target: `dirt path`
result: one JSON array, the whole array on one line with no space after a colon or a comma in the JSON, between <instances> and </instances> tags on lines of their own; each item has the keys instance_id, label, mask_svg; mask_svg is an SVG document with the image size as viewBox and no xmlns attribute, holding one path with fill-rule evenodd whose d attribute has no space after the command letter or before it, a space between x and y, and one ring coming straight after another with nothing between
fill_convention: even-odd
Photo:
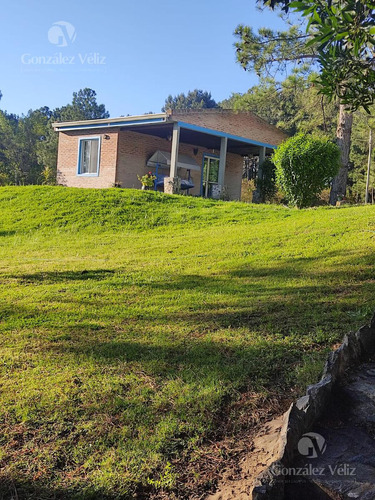
<instances>
[{"instance_id":1,"label":"dirt path","mask_svg":"<svg viewBox=\"0 0 375 500\"><path fill-rule=\"evenodd\" d=\"M253 480L257 475L274 461L279 452L279 442L278 438L283 422L283 415L266 424L260 433L255 437L252 448L239 463L240 470L235 481L231 477L231 473L224 474L220 482L218 490L215 494L209 495L205 500L243 500L251 498L251 493L253 485Z\"/></svg>"}]
</instances>

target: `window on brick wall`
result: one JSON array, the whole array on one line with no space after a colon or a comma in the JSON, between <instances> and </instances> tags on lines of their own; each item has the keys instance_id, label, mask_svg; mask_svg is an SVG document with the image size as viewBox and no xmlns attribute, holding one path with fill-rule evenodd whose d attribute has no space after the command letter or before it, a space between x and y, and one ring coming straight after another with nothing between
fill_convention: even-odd
<instances>
[{"instance_id":1,"label":"window on brick wall","mask_svg":"<svg viewBox=\"0 0 375 500\"><path fill-rule=\"evenodd\" d=\"M99 175L100 151L100 137L95 137L93 138L87 138L79 140L79 148L78 171L78 175Z\"/></svg>"}]
</instances>

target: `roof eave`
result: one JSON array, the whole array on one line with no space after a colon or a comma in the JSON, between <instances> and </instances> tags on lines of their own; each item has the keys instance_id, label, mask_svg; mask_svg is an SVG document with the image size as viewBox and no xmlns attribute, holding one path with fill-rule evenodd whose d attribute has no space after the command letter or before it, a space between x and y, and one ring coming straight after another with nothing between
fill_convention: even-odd
<instances>
[{"instance_id":1,"label":"roof eave","mask_svg":"<svg viewBox=\"0 0 375 500\"><path fill-rule=\"evenodd\" d=\"M52 125L55 131L64 131L97 128L119 127L158 123L162 123L167 121L168 117L168 113L160 113L156 114L152 114L113 118L77 121L63 122L54 122Z\"/></svg>"}]
</instances>

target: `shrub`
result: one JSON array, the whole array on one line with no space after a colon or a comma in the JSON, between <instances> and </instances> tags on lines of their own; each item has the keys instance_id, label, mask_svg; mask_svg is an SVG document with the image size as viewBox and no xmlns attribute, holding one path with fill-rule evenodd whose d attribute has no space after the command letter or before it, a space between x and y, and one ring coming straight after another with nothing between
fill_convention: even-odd
<instances>
[{"instance_id":1,"label":"shrub","mask_svg":"<svg viewBox=\"0 0 375 500\"><path fill-rule=\"evenodd\" d=\"M340 152L338 146L328 139L322 138L317 138L310 135L299 134L286 140L278 147L273 156L272 159L276 167L276 179L278 184L285 193L287 198L290 203L300 208L311 206L316 200L321 191L325 188L329 186L332 179L338 171L340 159Z\"/></svg>"},{"instance_id":2,"label":"shrub","mask_svg":"<svg viewBox=\"0 0 375 500\"><path fill-rule=\"evenodd\" d=\"M3 173L0 172L0 186L4 186L12 184L11 183L9 177L8 178L7 174Z\"/></svg>"},{"instance_id":3,"label":"shrub","mask_svg":"<svg viewBox=\"0 0 375 500\"><path fill-rule=\"evenodd\" d=\"M261 201L270 201L275 195L277 191L276 184L276 173L275 164L268 158L266 158L260 167L262 174L261 178L258 177L255 181L256 188L259 190Z\"/></svg>"},{"instance_id":4,"label":"shrub","mask_svg":"<svg viewBox=\"0 0 375 500\"><path fill-rule=\"evenodd\" d=\"M253 198L253 193L255 190L255 183L253 179L249 180L245 179L242 179L241 194L241 201L248 203L251 203Z\"/></svg>"},{"instance_id":5,"label":"shrub","mask_svg":"<svg viewBox=\"0 0 375 500\"><path fill-rule=\"evenodd\" d=\"M55 185L57 184L57 180L56 175L57 175L56 170L49 166L45 166L42 172L41 173L42 184L47 185Z\"/></svg>"},{"instance_id":6,"label":"shrub","mask_svg":"<svg viewBox=\"0 0 375 500\"><path fill-rule=\"evenodd\" d=\"M142 186L151 188L152 187L154 186L154 182L156 178L156 176L151 173L153 172L148 172L148 173L142 176L137 175L138 180L141 182Z\"/></svg>"}]
</instances>

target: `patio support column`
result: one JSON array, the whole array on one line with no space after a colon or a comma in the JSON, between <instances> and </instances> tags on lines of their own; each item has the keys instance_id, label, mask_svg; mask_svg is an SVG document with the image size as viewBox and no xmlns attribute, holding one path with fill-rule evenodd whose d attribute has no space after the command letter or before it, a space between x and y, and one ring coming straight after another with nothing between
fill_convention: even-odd
<instances>
[{"instance_id":1,"label":"patio support column","mask_svg":"<svg viewBox=\"0 0 375 500\"><path fill-rule=\"evenodd\" d=\"M227 137L222 137L221 140L220 151L219 168L218 183L222 188L224 187L225 169L226 165L227 145L228 140Z\"/></svg>"},{"instance_id":2,"label":"patio support column","mask_svg":"<svg viewBox=\"0 0 375 500\"><path fill-rule=\"evenodd\" d=\"M226 136L221 138L220 149L219 163L218 180L218 184L212 186L212 197L218 199L220 198L223 193L224 188L225 170L226 166L227 144L228 140Z\"/></svg>"},{"instance_id":3,"label":"patio support column","mask_svg":"<svg viewBox=\"0 0 375 500\"><path fill-rule=\"evenodd\" d=\"M172 140L171 153L170 176L164 179L164 192L170 194L178 194L180 191L181 180L178 178L177 171L177 167L179 148L180 128L177 122L173 124Z\"/></svg>"},{"instance_id":4,"label":"patio support column","mask_svg":"<svg viewBox=\"0 0 375 500\"><path fill-rule=\"evenodd\" d=\"M259 168L265 160L266 154L266 147L260 147L259 158Z\"/></svg>"},{"instance_id":5,"label":"patio support column","mask_svg":"<svg viewBox=\"0 0 375 500\"><path fill-rule=\"evenodd\" d=\"M179 125L176 123L173 124L172 142L171 155L170 176L171 178L177 177L177 169L178 155L179 147L180 129Z\"/></svg>"}]
</instances>

